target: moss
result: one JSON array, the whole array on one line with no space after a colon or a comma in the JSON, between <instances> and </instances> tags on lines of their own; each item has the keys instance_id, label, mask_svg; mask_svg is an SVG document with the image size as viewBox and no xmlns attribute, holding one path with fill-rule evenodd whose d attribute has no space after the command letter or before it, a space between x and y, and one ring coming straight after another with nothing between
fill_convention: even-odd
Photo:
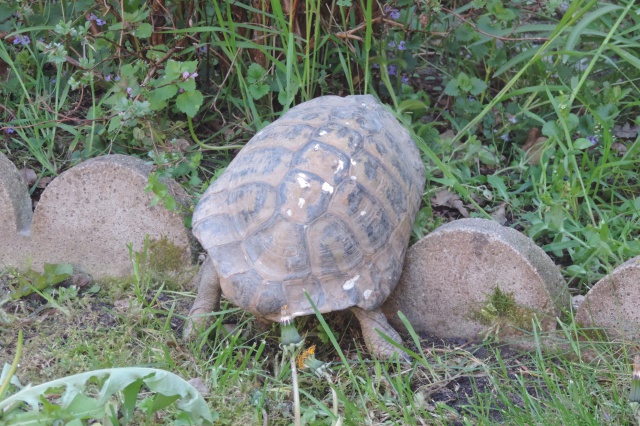
<instances>
[{"instance_id":1,"label":"moss","mask_svg":"<svg viewBox=\"0 0 640 426\"><path fill-rule=\"evenodd\" d=\"M497 285L493 292L489 294L482 308L471 312L471 319L479 322L484 325L498 329L505 326L512 326L517 328L530 330L534 313L530 310L517 304L513 293L509 293L502 291Z\"/></svg>"},{"instance_id":2,"label":"moss","mask_svg":"<svg viewBox=\"0 0 640 426\"><path fill-rule=\"evenodd\" d=\"M176 245L164 236L162 238L149 241L149 260L151 269L158 272L162 272L177 271L184 267L187 254L185 249Z\"/></svg>"}]
</instances>

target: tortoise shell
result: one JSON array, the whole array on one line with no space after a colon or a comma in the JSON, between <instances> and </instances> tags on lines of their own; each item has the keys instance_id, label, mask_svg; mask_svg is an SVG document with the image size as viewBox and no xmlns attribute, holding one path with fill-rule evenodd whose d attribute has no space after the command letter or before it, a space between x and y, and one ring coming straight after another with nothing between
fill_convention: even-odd
<instances>
[{"instance_id":1,"label":"tortoise shell","mask_svg":"<svg viewBox=\"0 0 640 426\"><path fill-rule=\"evenodd\" d=\"M398 282L413 222L420 203L425 181L425 170L415 143L396 119L372 95L340 97L325 96L298 105L256 134L238 154L225 171L207 190L198 204L193 215L193 231L213 261L224 295L235 304L259 317L278 321L286 304L292 317L314 313L304 291L322 313L356 306L371 311L381 305Z\"/></svg>"}]
</instances>

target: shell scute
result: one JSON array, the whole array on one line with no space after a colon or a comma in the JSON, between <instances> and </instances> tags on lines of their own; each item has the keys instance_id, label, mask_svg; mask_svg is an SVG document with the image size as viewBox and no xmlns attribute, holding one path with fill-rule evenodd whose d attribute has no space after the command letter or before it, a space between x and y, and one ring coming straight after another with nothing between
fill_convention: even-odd
<instances>
[{"instance_id":1,"label":"shell scute","mask_svg":"<svg viewBox=\"0 0 640 426\"><path fill-rule=\"evenodd\" d=\"M247 237L248 233L255 229L272 217L276 208L276 195L275 188L269 184L258 182L247 183L227 192L226 205L220 206L219 209L226 208L237 235L241 238Z\"/></svg>"},{"instance_id":2,"label":"shell scute","mask_svg":"<svg viewBox=\"0 0 640 426\"><path fill-rule=\"evenodd\" d=\"M360 150L364 143L364 138L362 134L351 128L342 124L330 121L319 127L313 136L314 140L325 143L338 149L350 157Z\"/></svg>"},{"instance_id":3,"label":"shell scute","mask_svg":"<svg viewBox=\"0 0 640 426\"><path fill-rule=\"evenodd\" d=\"M280 213L284 219L290 221L300 224L307 224L314 220L327 211L333 190L333 186L317 175L303 170L294 169L289 172L278 187L278 208Z\"/></svg>"},{"instance_id":4,"label":"shell scute","mask_svg":"<svg viewBox=\"0 0 640 426\"><path fill-rule=\"evenodd\" d=\"M330 286L323 285L317 278L311 276L304 279L290 279L282 282L283 288L287 303L286 303L291 311L291 316L295 317L308 314L313 312L313 308L306 297L305 292L309 295L312 301L321 312L326 312L335 310L334 303L337 300L326 293L326 290L330 289Z\"/></svg>"},{"instance_id":5,"label":"shell scute","mask_svg":"<svg viewBox=\"0 0 640 426\"><path fill-rule=\"evenodd\" d=\"M355 182L347 182L343 185L339 186L329 209L333 212L336 211L343 211L342 216L348 224L360 246L362 251L369 254L378 251L387 242L392 231L392 224L380 201L369 191L362 184Z\"/></svg>"},{"instance_id":6,"label":"shell scute","mask_svg":"<svg viewBox=\"0 0 640 426\"><path fill-rule=\"evenodd\" d=\"M246 272L233 275L226 279L221 281L221 288L227 298L239 307L247 311L256 312L253 308L255 301L255 297L258 292L263 286L263 278L254 270L250 270Z\"/></svg>"},{"instance_id":7,"label":"shell scute","mask_svg":"<svg viewBox=\"0 0 640 426\"><path fill-rule=\"evenodd\" d=\"M194 227L193 233L203 245L203 248L208 251L217 246L235 242L239 239L232 221L228 214L223 213L207 215L205 218L199 220L197 227Z\"/></svg>"},{"instance_id":8,"label":"shell scute","mask_svg":"<svg viewBox=\"0 0 640 426\"><path fill-rule=\"evenodd\" d=\"M246 238L243 242L248 259L259 274L266 280L280 281L307 277L310 273L310 267L304 226L286 221L278 215L252 235Z\"/></svg>"},{"instance_id":9,"label":"shell scute","mask_svg":"<svg viewBox=\"0 0 640 426\"><path fill-rule=\"evenodd\" d=\"M325 143L318 140L312 139L309 143L298 151L294 156L292 160L292 166L318 176L323 180L330 183L334 186L338 185L341 181L348 177L350 163L350 158L342 151L331 145Z\"/></svg>"},{"instance_id":10,"label":"shell scute","mask_svg":"<svg viewBox=\"0 0 640 426\"><path fill-rule=\"evenodd\" d=\"M245 273L253 269L253 266L249 264L240 240L228 244L212 246L209 250L209 253L213 260L216 270L222 279L226 279L234 275Z\"/></svg>"},{"instance_id":11,"label":"shell scute","mask_svg":"<svg viewBox=\"0 0 640 426\"><path fill-rule=\"evenodd\" d=\"M394 226L397 226L404 214L406 214L408 207L405 193L405 189L393 176L380 160L366 151L362 151L354 157L355 164L352 168L358 182L366 186L372 193L377 195L377 198L382 204L392 220Z\"/></svg>"},{"instance_id":12,"label":"shell scute","mask_svg":"<svg viewBox=\"0 0 640 426\"><path fill-rule=\"evenodd\" d=\"M265 317L280 314L282 307L287 304L287 299L281 282L274 282L271 281L267 282L263 282L258 288L258 294L256 297L255 309L259 315Z\"/></svg>"},{"instance_id":13,"label":"shell scute","mask_svg":"<svg viewBox=\"0 0 640 426\"><path fill-rule=\"evenodd\" d=\"M280 179L289 171L292 154L290 150L280 147L270 147L266 148L255 149L235 159L229 166L233 172L230 174L229 179L224 190L252 181L265 182L272 182ZM214 182L212 191L219 189Z\"/></svg>"},{"instance_id":14,"label":"shell scute","mask_svg":"<svg viewBox=\"0 0 640 426\"><path fill-rule=\"evenodd\" d=\"M261 149L271 147L281 148L286 145L286 141L295 139L304 140L309 140L318 129L310 125L307 121L298 123L289 121L283 122L277 121L268 125L257 133L245 146L240 153L249 153L256 149Z\"/></svg>"},{"instance_id":15,"label":"shell scute","mask_svg":"<svg viewBox=\"0 0 640 426\"><path fill-rule=\"evenodd\" d=\"M308 230L308 239L314 242L310 247L311 271L313 275L321 279L333 279L347 275L360 268L364 257L358 242L347 224L337 216L331 214L327 214L313 223Z\"/></svg>"}]
</instances>

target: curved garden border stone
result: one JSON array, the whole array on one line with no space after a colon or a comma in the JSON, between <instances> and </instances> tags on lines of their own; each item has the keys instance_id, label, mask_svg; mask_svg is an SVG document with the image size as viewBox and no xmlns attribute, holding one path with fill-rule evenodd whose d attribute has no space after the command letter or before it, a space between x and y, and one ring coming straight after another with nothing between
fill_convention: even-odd
<instances>
[{"instance_id":1,"label":"curved garden border stone","mask_svg":"<svg viewBox=\"0 0 640 426\"><path fill-rule=\"evenodd\" d=\"M88 160L68 170L52 181L43 193L31 217L31 203L26 187L14 165L0 152L0 262L0 266L12 266L22 269L28 266L41 271L45 263L71 263L81 271L91 274L95 278L128 276L132 269L127 245L131 243L137 252L143 249L146 235L173 256L176 268L190 265L190 232L185 228L182 214L169 211L160 203L153 207L149 206L155 194L144 191L152 167L141 160L122 155L109 155ZM180 204L188 205L186 193L175 181L165 181L170 192Z\"/></svg>"},{"instance_id":2,"label":"curved garden border stone","mask_svg":"<svg viewBox=\"0 0 640 426\"><path fill-rule=\"evenodd\" d=\"M10 235L17 233L24 235L28 235L32 219L32 203L27 191L27 188L19 172L13 163L0 152L0 236L4 237Z\"/></svg>"},{"instance_id":3,"label":"curved garden border stone","mask_svg":"<svg viewBox=\"0 0 640 426\"><path fill-rule=\"evenodd\" d=\"M604 277L593 286L587 294L586 298L579 306L576 317L577 322L585 326L592 326L606 329L611 337L620 337L628 339L640 339L640 310L637 303L640 298L640 255L627 261L618 267L610 274Z\"/></svg>"},{"instance_id":4,"label":"curved garden border stone","mask_svg":"<svg viewBox=\"0 0 640 426\"><path fill-rule=\"evenodd\" d=\"M442 337L474 338L484 334L494 334L501 337L518 339L522 334L521 329L530 329L535 316L544 331L551 331L556 329L556 317L560 315L563 309L569 309L570 300L566 284L559 270L551 260L532 240L515 230L486 219L463 219L443 225L411 247L408 252L401 281L382 308L394 326L403 328L396 311L402 311L416 331L429 333Z\"/></svg>"}]
</instances>

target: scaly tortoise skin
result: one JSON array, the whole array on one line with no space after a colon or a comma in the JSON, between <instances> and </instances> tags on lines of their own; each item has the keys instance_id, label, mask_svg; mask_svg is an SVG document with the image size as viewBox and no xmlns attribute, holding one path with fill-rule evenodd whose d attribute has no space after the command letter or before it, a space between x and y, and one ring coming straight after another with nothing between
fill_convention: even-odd
<instances>
[{"instance_id":1,"label":"scaly tortoise skin","mask_svg":"<svg viewBox=\"0 0 640 426\"><path fill-rule=\"evenodd\" d=\"M425 170L415 143L395 118L372 95L339 97L325 96L298 105L256 134L238 154L221 177L210 186L196 207L193 217L193 232L210 255L197 276L198 295L191 311L186 333L190 335L193 325L203 322L203 315L218 308L220 291L232 302L260 319L280 321L283 307L287 305L291 318L314 313L304 293L308 293L320 312L352 309L360 321L367 346L375 355L385 358L395 353L395 348L374 332L375 327L400 343L400 338L378 309L398 282L413 222L420 203L425 181Z\"/></svg>"}]
</instances>

